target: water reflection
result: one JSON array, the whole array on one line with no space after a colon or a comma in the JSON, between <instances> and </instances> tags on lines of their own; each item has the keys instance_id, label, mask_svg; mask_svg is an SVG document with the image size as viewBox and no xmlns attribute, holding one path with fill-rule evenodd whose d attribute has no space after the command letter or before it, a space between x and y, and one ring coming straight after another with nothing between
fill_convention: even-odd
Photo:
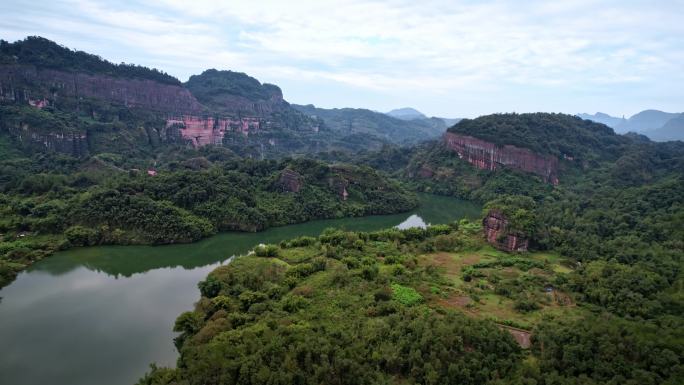
<instances>
[{"instance_id":1,"label":"water reflection","mask_svg":"<svg viewBox=\"0 0 684 385\"><path fill-rule=\"evenodd\" d=\"M173 365L178 353L174 351L172 326L176 316L187 309L199 298L197 283L219 264L226 263L231 256L244 253L259 243L272 243L302 235L316 235L328 227L367 231L396 226L407 227L432 223L444 223L461 218L478 216L481 208L471 203L445 197L421 196L421 207L413 212L397 215L317 221L271 229L258 233L226 233L192 244L151 247L147 246L109 246L75 249L60 253L36 264L30 269L20 274L16 281L0 291L0 338L4 350L0 358L0 383L15 385L51 384L58 385L108 385L133 384L147 369L149 363L154 362L164 365Z\"/></svg>"}]
</instances>

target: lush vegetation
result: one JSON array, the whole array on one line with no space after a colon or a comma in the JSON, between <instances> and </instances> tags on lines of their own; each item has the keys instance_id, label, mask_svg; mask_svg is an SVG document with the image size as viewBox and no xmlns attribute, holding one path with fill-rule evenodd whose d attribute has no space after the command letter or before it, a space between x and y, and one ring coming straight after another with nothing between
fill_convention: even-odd
<instances>
[{"instance_id":1,"label":"lush vegetation","mask_svg":"<svg viewBox=\"0 0 684 385\"><path fill-rule=\"evenodd\" d=\"M332 131L348 134L361 134L374 136L396 144L414 144L433 139L446 132L446 124L440 118L424 118L407 121L395 118L385 114L365 109L344 108L340 109L328 109L318 108L312 105L293 105L294 108L309 116L322 120L326 128Z\"/></svg>"},{"instance_id":2,"label":"lush vegetation","mask_svg":"<svg viewBox=\"0 0 684 385\"><path fill-rule=\"evenodd\" d=\"M282 97L281 91L277 86L270 84L261 84L258 80L243 73L228 71L219 71L215 69L209 69L198 75L191 76L185 85L199 101L208 106L215 107L222 107L222 97L238 96L250 100L262 100L267 101L274 97Z\"/></svg>"},{"instance_id":3,"label":"lush vegetation","mask_svg":"<svg viewBox=\"0 0 684 385\"><path fill-rule=\"evenodd\" d=\"M503 145L510 144L560 158L560 186L551 186L535 176L509 169L477 170L437 141L408 149L383 145L386 140L352 130L357 116L360 126L385 134L386 127L365 112L345 111L302 113L279 101L279 89L242 74L211 70L190 80L186 86L216 114L227 113L227 102L237 115L258 103L264 127L248 136L228 132L221 147L189 148L160 113L125 107L109 101L59 97L43 110L28 106L24 100L5 100L0 107L0 286L10 281L19 270L57 250L81 245L190 242L222 230L254 230L313 219L397 212L414 207L416 198L406 188L476 200L508 217L510 229L530 238L531 253L509 256L484 244L478 224L464 222L457 225L366 233L327 231L318 238L302 237L276 245L264 245L218 269L199 285L202 296L195 309L180 316L176 323L180 356L177 369L153 368L142 384L282 383L559 384L679 384L683 382L684 263L684 143L654 143L635 135L617 136L608 127L562 114L498 114L462 121L448 130ZM14 43L0 42L0 65L28 64L38 67L180 84L163 72L126 64L116 65L82 52L75 52L39 37ZM520 348L506 330L507 325L516 337L532 335L530 350ZM283 157L320 152L321 161ZM404 184L388 178L387 174L404 179ZM360 148L378 151L349 152ZM350 121L352 132L343 130Z\"/></svg>"},{"instance_id":4,"label":"lush vegetation","mask_svg":"<svg viewBox=\"0 0 684 385\"><path fill-rule=\"evenodd\" d=\"M499 145L507 144L530 149L539 154L550 154L561 158L568 156L582 162L589 162L598 159L613 159L630 140L624 137L614 134L613 130L607 126L566 114L535 113L519 114L497 114L482 116L475 119L464 119L448 129L452 132L474 136Z\"/></svg>"},{"instance_id":5,"label":"lush vegetation","mask_svg":"<svg viewBox=\"0 0 684 385\"><path fill-rule=\"evenodd\" d=\"M302 159L275 161L246 160L216 149L172 151L157 158L156 175L148 175L149 161L108 154L82 159L51 153L27 157L17 150L11 151L11 142L0 142L7 150L5 159L0 159L0 167L3 171L0 183L0 235L0 270L3 284L9 282L17 271L55 251L72 246L140 243L153 244L195 241L219 231L235 230L256 231L271 227L315 219L390 213L408 210L416 206L415 196L397 183L382 176L370 168L340 164L330 165L317 161Z\"/></svg>"},{"instance_id":6,"label":"lush vegetation","mask_svg":"<svg viewBox=\"0 0 684 385\"><path fill-rule=\"evenodd\" d=\"M469 384L677 384L684 378L682 332L674 318L635 321L618 317L585 301L583 294L574 290L573 279L582 273L575 260L544 251L516 257L494 250L482 241L480 224L463 221L449 225L437 225L426 229L388 230L371 233L346 232L330 229L317 238L304 237L274 245L264 245L211 273L199 286L203 296L194 309L179 316L174 329L181 333L175 341L181 354L175 369L153 367L139 384L310 384L327 383L350 384L368 383ZM530 350L522 337L532 335Z\"/></svg>"},{"instance_id":7,"label":"lush vegetation","mask_svg":"<svg viewBox=\"0 0 684 385\"><path fill-rule=\"evenodd\" d=\"M119 77L146 79L168 84L181 85L180 81L173 77L161 71L133 64L114 64L98 56L81 51L75 51L38 36L30 36L23 40L10 43L0 39L0 64L27 64L42 68L46 68L76 72L81 72Z\"/></svg>"}]
</instances>

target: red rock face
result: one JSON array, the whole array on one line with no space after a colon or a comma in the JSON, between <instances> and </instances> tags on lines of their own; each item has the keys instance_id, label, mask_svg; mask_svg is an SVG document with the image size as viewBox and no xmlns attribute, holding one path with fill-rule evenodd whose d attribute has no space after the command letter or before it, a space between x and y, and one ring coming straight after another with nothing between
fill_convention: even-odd
<instances>
[{"instance_id":1,"label":"red rock face","mask_svg":"<svg viewBox=\"0 0 684 385\"><path fill-rule=\"evenodd\" d=\"M529 240L520 234L508 233L508 221L501 211L495 210L491 210L483 220L483 229L487 242L499 249L509 252L517 251L522 252L527 251L529 246Z\"/></svg>"},{"instance_id":2,"label":"red rock face","mask_svg":"<svg viewBox=\"0 0 684 385\"><path fill-rule=\"evenodd\" d=\"M191 141L194 147L199 147L210 144L221 145L226 132L240 132L246 135L260 128L260 119L255 117L246 117L237 119L231 118L224 118L202 117L190 115L183 115L185 116L167 119L166 128L177 125L183 138Z\"/></svg>"},{"instance_id":3,"label":"red rock face","mask_svg":"<svg viewBox=\"0 0 684 385\"><path fill-rule=\"evenodd\" d=\"M102 99L120 103L129 107L139 107L151 110L174 114L198 114L204 109L189 91L181 86L161 83L151 80L116 78L103 75L91 75L83 73L72 73L47 69L40 69L27 65L7 65L0 67L0 100L24 101L35 100L53 100L60 97L81 97Z\"/></svg>"},{"instance_id":4,"label":"red rock face","mask_svg":"<svg viewBox=\"0 0 684 385\"><path fill-rule=\"evenodd\" d=\"M558 159L552 156L544 156L536 154L530 150L510 145L506 145L500 147L492 143L469 136L447 132L444 136L444 140L447 147L456 152L460 158L464 159L479 169L494 170L503 166L521 170L539 175L547 182L556 185L558 184L557 172L558 170Z\"/></svg>"},{"instance_id":5,"label":"red rock face","mask_svg":"<svg viewBox=\"0 0 684 385\"><path fill-rule=\"evenodd\" d=\"M302 178L300 174L292 170L288 169L285 169L281 172L278 183L285 190L291 192L299 192L302 186Z\"/></svg>"}]
</instances>

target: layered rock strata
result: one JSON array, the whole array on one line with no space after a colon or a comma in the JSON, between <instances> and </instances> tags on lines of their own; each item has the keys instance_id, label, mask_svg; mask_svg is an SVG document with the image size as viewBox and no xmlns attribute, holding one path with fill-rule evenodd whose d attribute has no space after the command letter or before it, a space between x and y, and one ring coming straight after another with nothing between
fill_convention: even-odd
<instances>
[{"instance_id":1,"label":"layered rock strata","mask_svg":"<svg viewBox=\"0 0 684 385\"><path fill-rule=\"evenodd\" d=\"M518 147L510 145L498 146L494 144L474 137L447 132L444 136L444 141L447 147L457 153L460 158L467 161L479 169L494 170L503 167L507 167L535 174L541 176L546 182L558 185L558 158L548 155L546 156L537 154L528 149Z\"/></svg>"},{"instance_id":2,"label":"layered rock strata","mask_svg":"<svg viewBox=\"0 0 684 385\"><path fill-rule=\"evenodd\" d=\"M513 233L509 231L508 221L504 214L498 210L490 210L488 214L482 221L484 234L488 243L501 250L509 252L524 252L528 250L529 244L529 239L522 234Z\"/></svg>"},{"instance_id":3,"label":"layered rock strata","mask_svg":"<svg viewBox=\"0 0 684 385\"><path fill-rule=\"evenodd\" d=\"M80 98L94 98L119 103L128 107L136 107L173 114L198 114L203 111L203 107L196 99L189 90L179 85L166 84L145 79L120 78L103 75L94 75L83 73L74 73L49 69L39 69L30 65L2 65L0 69L0 100L13 101L21 101L40 100L51 101L58 100L63 97Z\"/></svg>"}]
</instances>

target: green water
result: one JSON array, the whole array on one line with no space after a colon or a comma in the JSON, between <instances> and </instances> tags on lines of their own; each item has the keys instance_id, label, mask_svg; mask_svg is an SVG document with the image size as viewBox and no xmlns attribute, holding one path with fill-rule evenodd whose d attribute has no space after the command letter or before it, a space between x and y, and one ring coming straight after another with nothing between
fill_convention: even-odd
<instances>
[{"instance_id":1,"label":"green water","mask_svg":"<svg viewBox=\"0 0 684 385\"><path fill-rule=\"evenodd\" d=\"M50 384L55 385L107 385L132 384L147 370L150 363L155 362L161 365L174 365L177 355L172 343L175 333L171 331L176 315L191 308L199 296L197 285L209 272L235 255L244 254L259 243L273 243L303 235L317 235L325 228L332 227L361 231L370 231L394 226L407 227L448 222L465 217L474 218L480 214L480 207L472 203L450 198L427 195L420 195L421 206L412 212L394 215L316 221L270 229L259 233L223 233L193 244L158 246L106 246L75 249L57 254L35 265L20 275L15 282L0 291L0 341L3 350L0 356L0 385Z\"/></svg>"}]
</instances>

